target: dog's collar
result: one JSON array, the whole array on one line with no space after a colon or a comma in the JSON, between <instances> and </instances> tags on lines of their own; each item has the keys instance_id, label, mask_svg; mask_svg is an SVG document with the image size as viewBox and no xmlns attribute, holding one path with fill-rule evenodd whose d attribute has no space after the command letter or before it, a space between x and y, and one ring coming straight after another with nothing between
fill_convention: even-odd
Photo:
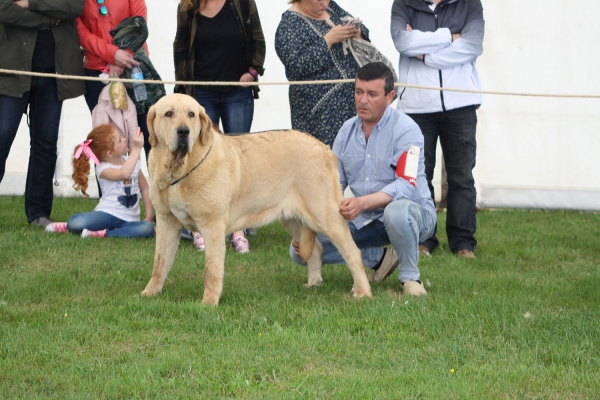
<instances>
[{"instance_id":1,"label":"dog's collar","mask_svg":"<svg viewBox=\"0 0 600 400\"><path fill-rule=\"evenodd\" d=\"M200 166L200 165L206 158L210 152L212 148L212 145L211 145L204 157L191 169L182 177L174 181L169 185L172 186L176 184L185 178L193 172L196 168Z\"/></svg>"}]
</instances>

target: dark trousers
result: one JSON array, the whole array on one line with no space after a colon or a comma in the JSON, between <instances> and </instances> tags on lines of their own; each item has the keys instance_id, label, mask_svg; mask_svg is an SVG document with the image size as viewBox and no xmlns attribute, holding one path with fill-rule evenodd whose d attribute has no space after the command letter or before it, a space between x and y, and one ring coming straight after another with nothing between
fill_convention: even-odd
<instances>
[{"instance_id":1,"label":"dark trousers","mask_svg":"<svg viewBox=\"0 0 600 400\"><path fill-rule=\"evenodd\" d=\"M476 132L477 118L475 106L470 106L442 112L409 115L419 126L424 136L425 166L425 171L429 188L435 202L434 190L431 182L433 177L436 160L436 150L438 138L443 152L448 181L446 229L450 250L455 253L463 249L474 251L477 242L474 236L476 229L476 191L472 171L475 166L476 158ZM422 243L432 251L440 244L436 235Z\"/></svg>"},{"instance_id":2,"label":"dark trousers","mask_svg":"<svg viewBox=\"0 0 600 400\"><path fill-rule=\"evenodd\" d=\"M21 98L0 95L0 183L4 177L6 161L23 115L29 106L30 152L26 181L25 198L25 211L29 223L40 217L50 217L53 200L53 179L57 158L57 143L62 106L62 101L58 100L57 84L55 78L39 77L32 77L30 90L24 93ZM54 68L47 69L35 69L36 72L54 73Z\"/></svg>"}]
</instances>

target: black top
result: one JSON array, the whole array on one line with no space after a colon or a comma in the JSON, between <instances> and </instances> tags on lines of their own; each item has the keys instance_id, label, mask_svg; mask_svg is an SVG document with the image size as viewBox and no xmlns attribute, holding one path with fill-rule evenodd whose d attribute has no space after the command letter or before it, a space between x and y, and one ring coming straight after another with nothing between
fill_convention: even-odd
<instances>
[{"instance_id":1,"label":"black top","mask_svg":"<svg viewBox=\"0 0 600 400\"><path fill-rule=\"evenodd\" d=\"M51 68L55 67L55 40L51 29L43 29L38 31L32 59L32 69L45 68Z\"/></svg>"},{"instance_id":2,"label":"black top","mask_svg":"<svg viewBox=\"0 0 600 400\"><path fill-rule=\"evenodd\" d=\"M224 6L212 19L200 14L195 14L198 20L195 43L195 62L194 73L197 81L239 81L241 77L247 70L243 52L244 37L237 24L229 3L225 2ZM199 86L205 90L221 92L234 90L237 86Z\"/></svg>"}]
</instances>

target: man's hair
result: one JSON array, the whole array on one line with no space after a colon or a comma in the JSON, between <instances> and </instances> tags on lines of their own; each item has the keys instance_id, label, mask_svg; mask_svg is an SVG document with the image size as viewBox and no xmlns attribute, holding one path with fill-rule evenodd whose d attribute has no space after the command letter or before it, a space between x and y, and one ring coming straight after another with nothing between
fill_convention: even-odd
<instances>
[{"instance_id":1,"label":"man's hair","mask_svg":"<svg viewBox=\"0 0 600 400\"><path fill-rule=\"evenodd\" d=\"M378 79L384 79L385 83L385 95L387 95L390 91L394 90L394 77L392 72L384 63L380 62L374 62L366 64L357 71L356 79L358 79L366 81L370 81Z\"/></svg>"}]
</instances>

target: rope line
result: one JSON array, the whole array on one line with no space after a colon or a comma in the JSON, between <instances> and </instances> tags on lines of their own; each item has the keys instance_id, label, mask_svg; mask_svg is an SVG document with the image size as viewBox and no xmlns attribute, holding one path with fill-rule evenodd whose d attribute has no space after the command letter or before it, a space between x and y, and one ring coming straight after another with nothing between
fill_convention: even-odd
<instances>
[{"instance_id":1,"label":"rope line","mask_svg":"<svg viewBox=\"0 0 600 400\"><path fill-rule=\"evenodd\" d=\"M338 80L295 81L275 82L225 82L172 81L158 80L143 80L147 84L168 84L212 86L256 86L297 85L333 84L346 83L354 83L354 79L342 79ZM412 88L416 89L470 93L511 96L534 97L561 98L569 98L600 99L600 95L576 94L529 93L515 92L474 90L440 87L412 85L396 83L396 87ZM59 79L84 80L95 81L110 81L129 82L134 83L139 81L134 79L92 77L23 71L0 69L0 74L22 75L44 77Z\"/></svg>"}]
</instances>

